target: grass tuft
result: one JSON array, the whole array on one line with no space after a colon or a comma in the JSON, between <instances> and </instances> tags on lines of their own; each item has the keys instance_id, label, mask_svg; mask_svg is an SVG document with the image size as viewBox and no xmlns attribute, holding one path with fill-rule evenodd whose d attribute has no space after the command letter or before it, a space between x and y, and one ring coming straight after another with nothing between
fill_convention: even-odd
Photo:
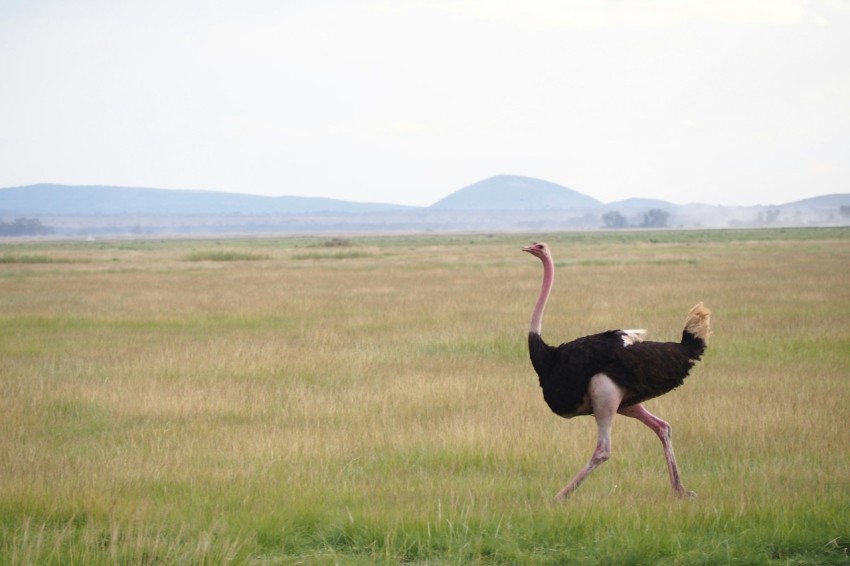
<instances>
[{"instance_id":1,"label":"grass tuft","mask_svg":"<svg viewBox=\"0 0 850 566\"><path fill-rule=\"evenodd\" d=\"M7 254L0 254L0 264L36 264L67 263L71 263L73 260L66 258L59 258L38 254Z\"/></svg>"},{"instance_id":2,"label":"grass tuft","mask_svg":"<svg viewBox=\"0 0 850 566\"><path fill-rule=\"evenodd\" d=\"M240 261L254 261L271 259L270 255L262 253L226 250L202 250L192 252L184 256L186 261L213 261L217 262Z\"/></svg>"},{"instance_id":3,"label":"grass tuft","mask_svg":"<svg viewBox=\"0 0 850 566\"><path fill-rule=\"evenodd\" d=\"M365 251L355 250L346 250L348 251L326 252L310 252L295 254L291 257L296 260L332 260L355 259L374 257L373 254Z\"/></svg>"}]
</instances>

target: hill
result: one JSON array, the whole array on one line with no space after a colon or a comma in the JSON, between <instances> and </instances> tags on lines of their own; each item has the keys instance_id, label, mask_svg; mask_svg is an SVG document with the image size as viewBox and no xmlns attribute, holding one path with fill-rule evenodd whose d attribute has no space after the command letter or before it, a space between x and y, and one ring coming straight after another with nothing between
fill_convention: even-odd
<instances>
[{"instance_id":1,"label":"hill","mask_svg":"<svg viewBox=\"0 0 850 566\"><path fill-rule=\"evenodd\" d=\"M521 176L509 175L498 175L462 188L437 202L429 208L436 210L464 210L468 211L503 210L541 210L594 208L603 205L598 200L563 186L544 180Z\"/></svg>"},{"instance_id":2,"label":"hill","mask_svg":"<svg viewBox=\"0 0 850 566\"><path fill-rule=\"evenodd\" d=\"M850 194L846 193L842 194L832 194L809 198L780 205L783 208L808 209L838 209L843 206L850 206Z\"/></svg>"},{"instance_id":3,"label":"hill","mask_svg":"<svg viewBox=\"0 0 850 566\"><path fill-rule=\"evenodd\" d=\"M103 186L73 186L54 184L39 184L28 186L0 189L0 216L37 215L67 215L71 216L124 215L169 216L178 215L227 215L300 214L334 212L339 213L358 213L403 210L410 207L398 205L374 203L359 203L326 198L289 196L273 197L209 191L176 190Z\"/></svg>"}]
</instances>

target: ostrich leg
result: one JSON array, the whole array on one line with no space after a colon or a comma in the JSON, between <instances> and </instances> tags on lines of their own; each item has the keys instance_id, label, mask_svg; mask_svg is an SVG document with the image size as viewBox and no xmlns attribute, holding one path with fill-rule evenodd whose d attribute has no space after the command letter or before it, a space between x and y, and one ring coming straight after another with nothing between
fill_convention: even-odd
<instances>
[{"instance_id":1,"label":"ostrich leg","mask_svg":"<svg viewBox=\"0 0 850 566\"><path fill-rule=\"evenodd\" d=\"M665 421L655 416L645 409L642 404L638 404L621 409L619 413L636 419L643 423L655 432L660 439L663 447L671 483L673 489L678 496L696 497L695 493L686 489L681 482L672 444L672 427Z\"/></svg>"},{"instance_id":2,"label":"ostrich leg","mask_svg":"<svg viewBox=\"0 0 850 566\"><path fill-rule=\"evenodd\" d=\"M590 460L567 485L556 495L556 499L563 499L575 490L587 476L591 472L598 466L609 458L611 450L611 428L613 419L624 397L624 393L622 389L604 374L596 374L590 381L588 389L589 399L598 428L598 439L596 448Z\"/></svg>"}]
</instances>

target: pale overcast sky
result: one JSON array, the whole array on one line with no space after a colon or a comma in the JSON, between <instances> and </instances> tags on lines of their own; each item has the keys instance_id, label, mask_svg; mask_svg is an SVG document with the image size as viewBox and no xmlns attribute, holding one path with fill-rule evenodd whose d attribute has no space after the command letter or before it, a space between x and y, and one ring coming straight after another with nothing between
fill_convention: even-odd
<instances>
[{"instance_id":1,"label":"pale overcast sky","mask_svg":"<svg viewBox=\"0 0 850 566\"><path fill-rule=\"evenodd\" d=\"M349 200L428 205L466 185L502 173L532 176L559 183L606 202L635 196L718 204L776 204L822 194L850 192L850 0L435 0L217 0L0 0L0 188L45 182L213 190L270 195L324 196Z\"/></svg>"}]
</instances>

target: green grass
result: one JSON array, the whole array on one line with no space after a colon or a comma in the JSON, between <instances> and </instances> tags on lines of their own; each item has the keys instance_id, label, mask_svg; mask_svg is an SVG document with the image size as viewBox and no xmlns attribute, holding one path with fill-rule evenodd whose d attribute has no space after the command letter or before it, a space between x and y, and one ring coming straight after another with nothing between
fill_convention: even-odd
<instances>
[{"instance_id":1,"label":"green grass","mask_svg":"<svg viewBox=\"0 0 850 566\"><path fill-rule=\"evenodd\" d=\"M322 244L327 238L238 239L222 241L48 242L0 244L0 254L58 256L74 260L45 266L16 262L0 270L0 564L850 564L850 452L842 435L850 416L850 229L817 230L604 232L533 235L414 235L355 238L345 250ZM566 503L550 499L590 456L596 440L593 419L560 420L545 407L525 349L526 326L540 283L540 263L518 249L535 238L549 241L558 262L557 278L544 323L544 334L553 342L616 326L649 327L651 339L676 339L689 306L701 299L714 310L715 335L705 357L681 389L648 403L649 409L671 422L684 483L700 496L682 502L670 494L661 448L651 432L624 417L614 421L613 454ZM261 256L265 261L185 261L197 249Z\"/></svg>"}]
</instances>

